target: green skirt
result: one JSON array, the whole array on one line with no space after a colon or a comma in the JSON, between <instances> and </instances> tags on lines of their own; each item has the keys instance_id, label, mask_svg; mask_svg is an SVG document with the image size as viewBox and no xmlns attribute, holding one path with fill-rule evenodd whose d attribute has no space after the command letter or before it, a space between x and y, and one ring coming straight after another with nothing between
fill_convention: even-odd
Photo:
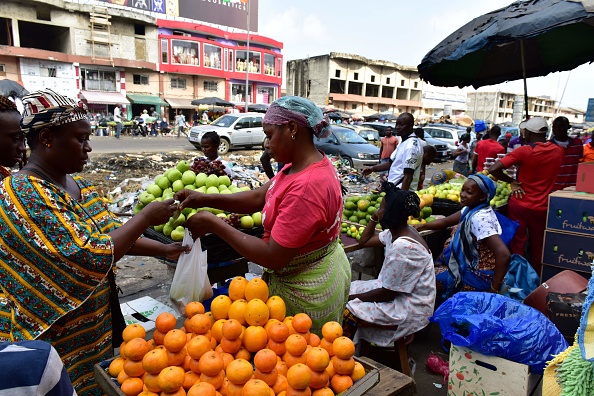
<instances>
[{"instance_id":1,"label":"green skirt","mask_svg":"<svg viewBox=\"0 0 594 396\"><path fill-rule=\"evenodd\" d=\"M269 284L270 295L277 295L284 299L287 309L287 316L303 312L311 317L313 324L310 331L320 336L323 324L329 321L334 321L342 323L343 314L348 298L351 280L351 268L345 253L336 239L328 245L315 251L297 256L284 268L274 271L266 269L262 278Z\"/></svg>"}]
</instances>

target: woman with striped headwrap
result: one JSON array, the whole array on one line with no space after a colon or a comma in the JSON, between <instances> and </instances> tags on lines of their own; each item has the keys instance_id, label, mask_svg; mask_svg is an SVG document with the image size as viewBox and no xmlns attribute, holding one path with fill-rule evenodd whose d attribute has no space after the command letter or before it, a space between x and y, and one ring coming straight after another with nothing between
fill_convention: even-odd
<instances>
[{"instance_id":1,"label":"woman with striped headwrap","mask_svg":"<svg viewBox=\"0 0 594 396\"><path fill-rule=\"evenodd\" d=\"M0 95L0 180L11 175L10 169L18 163L22 163L25 157L26 149L24 135L20 128L20 124L21 116L17 109L16 105L9 99Z\"/></svg>"},{"instance_id":2,"label":"woman with striped headwrap","mask_svg":"<svg viewBox=\"0 0 594 396\"><path fill-rule=\"evenodd\" d=\"M117 261L126 254L164 256L175 260L184 249L180 244L165 245L139 236L148 226L161 224L169 219L176 209L172 200L152 203L124 225L110 212L95 189L83 178L72 174L82 171L88 159L91 130L84 105L47 89L23 97L24 110L21 126L31 150L29 161L21 171L4 180L0 185L0 284L8 303L9 315L0 314L0 339L15 341L37 339L50 342L61 356L78 395L101 394L93 379L93 365L113 356L113 344L118 347L124 324L118 301L113 269Z\"/></svg>"}]
</instances>

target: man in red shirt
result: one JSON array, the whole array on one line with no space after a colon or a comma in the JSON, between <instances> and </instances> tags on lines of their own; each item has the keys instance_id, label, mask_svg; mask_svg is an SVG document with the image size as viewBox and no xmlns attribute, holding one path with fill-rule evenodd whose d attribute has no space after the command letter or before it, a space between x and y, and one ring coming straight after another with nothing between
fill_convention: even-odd
<instances>
[{"instance_id":1,"label":"man in red shirt","mask_svg":"<svg viewBox=\"0 0 594 396\"><path fill-rule=\"evenodd\" d=\"M562 164L564 152L562 148L551 142L546 142L546 133L548 128L545 120L539 117L534 117L519 125L523 131L526 145L517 148L489 168L489 173L499 180L511 183L512 192L508 204L508 215L510 219L518 221L519 226L510 245L511 253L523 255L526 243L529 239L529 260L534 269L540 274L542 263L542 251L548 204L548 196L553 189L559 168ZM502 171L514 165L518 166L517 181L507 175Z\"/></svg>"},{"instance_id":2,"label":"man in red shirt","mask_svg":"<svg viewBox=\"0 0 594 396\"><path fill-rule=\"evenodd\" d=\"M381 139L380 144L381 142L380 151L380 163L389 162L390 157L395 150L398 144L398 138L393 135L392 127L387 127L385 131L385 136Z\"/></svg>"},{"instance_id":3,"label":"man in red shirt","mask_svg":"<svg viewBox=\"0 0 594 396\"><path fill-rule=\"evenodd\" d=\"M479 141L476 146L474 159L473 160L473 169L476 169L476 172L481 172L484 168L484 164L487 158L497 159L497 154L501 154L505 153L505 149L500 143L499 145L498 139L501 133L501 130L499 126L495 125L490 129L489 134L489 139Z\"/></svg>"},{"instance_id":4,"label":"man in red shirt","mask_svg":"<svg viewBox=\"0 0 594 396\"><path fill-rule=\"evenodd\" d=\"M564 149L564 155L562 165L558 171L558 175L553 190L561 190L567 187L576 185L578 165L584 154L583 144L581 139L577 138L572 138L568 136L568 131L570 127L569 120L563 116L555 118L552 124L553 137L550 141L560 146Z\"/></svg>"}]
</instances>

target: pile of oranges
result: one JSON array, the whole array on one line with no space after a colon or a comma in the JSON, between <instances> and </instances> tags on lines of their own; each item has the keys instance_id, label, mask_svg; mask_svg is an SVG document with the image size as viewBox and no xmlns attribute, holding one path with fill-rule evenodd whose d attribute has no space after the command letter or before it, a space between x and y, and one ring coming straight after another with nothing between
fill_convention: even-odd
<instances>
[{"instance_id":1,"label":"pile of oranges","mask_svg":"<svg viewBox=\"0 0 594 396\"><path fill-rule=\"evenodd\" d=\"M187 318L182 329L176 329L176 319L171 313L162 313L157 318L153 338L147 341L145 331L142 326L135 324L128 325L123 332L124 341L120 348L120 355L111 362L108 371L112 377L116 377L123 393L129 396L331 396L344 391L365 375L365 368L353 359L355 346L349 338L342 336L342 326L337 322L326 322L322 329L322 339L310 332L312 320L305 312L286 317L286 305L279 296L270 296L267 284L258 277L248 281L243 277L236 277L230 282L229 295L220 295L211 302L211 312L206 312L201 302L192 302L186 306Z\"/></svg>"}]
</instances>

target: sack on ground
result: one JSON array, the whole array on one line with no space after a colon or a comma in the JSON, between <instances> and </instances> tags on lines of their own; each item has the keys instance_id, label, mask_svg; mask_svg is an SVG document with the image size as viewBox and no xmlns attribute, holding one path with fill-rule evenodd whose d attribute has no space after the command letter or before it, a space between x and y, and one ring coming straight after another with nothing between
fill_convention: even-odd
<instances>
[{"instance_id":1,"label":"sack on ground","mask_svg":"<svg viewBox=\"0 0 594 396\"><path fill-rule=\"evenodd\" d=\"M209 281L207 270L207 251L202 251L200 239L193 241L189 232L186 228L183 243L185 245L193 244L191 251L188 253L182 253L178 260L170 291L170 299L177 311L181 314L185 314L185 306L192 301L202 301L209 298L213 295L212 287Z\"/></svg>"}]
</instances>

